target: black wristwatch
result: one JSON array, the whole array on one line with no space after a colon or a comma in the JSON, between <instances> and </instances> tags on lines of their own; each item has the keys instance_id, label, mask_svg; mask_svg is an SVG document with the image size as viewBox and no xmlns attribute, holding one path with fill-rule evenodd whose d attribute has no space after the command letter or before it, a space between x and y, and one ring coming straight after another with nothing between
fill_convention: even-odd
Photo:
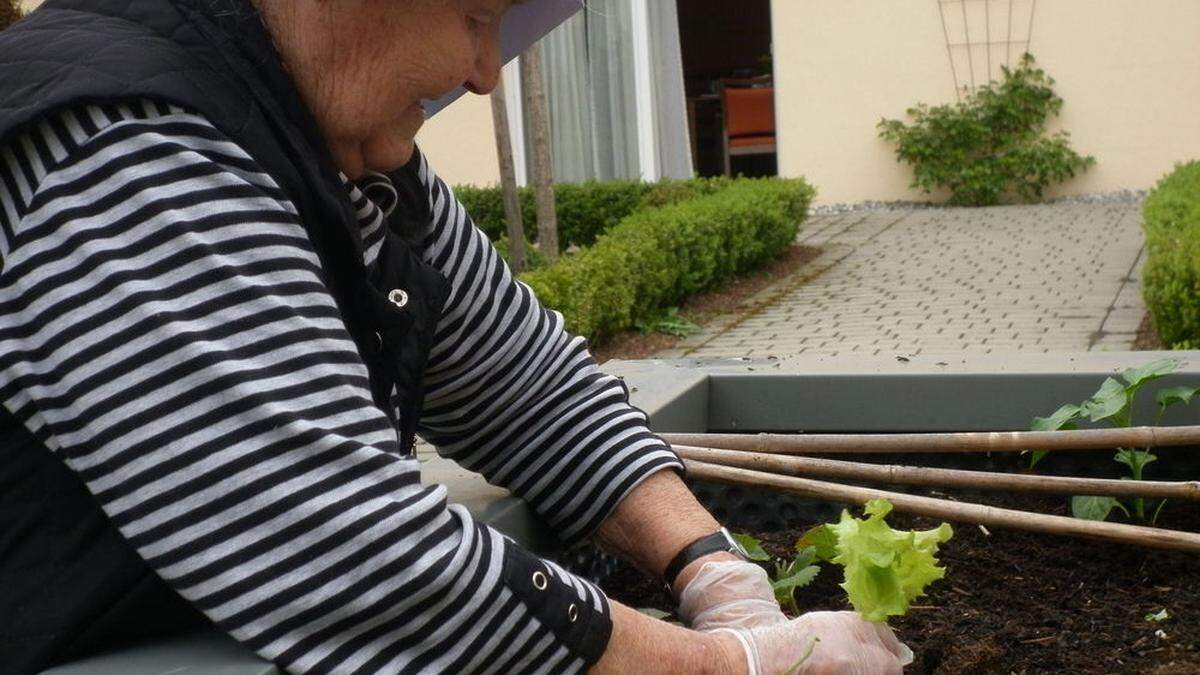
<instances>
[{"instance_id":1,"label":"black wristwatch","mask_svg":"<svg viewBox=\"0 0 1200 675\"><path fill-rule=\"evenodd\" d=\"M682 570L690 563L704 556L717 552L724 551L729 552L745 560L750 561L748 554L723 526L719 531L696 540L683 548L668 564L664 572L663 578L669 591L673 590L674 582Z\"/></svg>"}]
</instances>

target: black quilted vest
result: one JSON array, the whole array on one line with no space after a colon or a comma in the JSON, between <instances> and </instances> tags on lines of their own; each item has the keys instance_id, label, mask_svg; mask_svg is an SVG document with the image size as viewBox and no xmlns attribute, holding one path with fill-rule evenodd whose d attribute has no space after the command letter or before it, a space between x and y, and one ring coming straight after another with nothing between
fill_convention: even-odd
<instances>
[{"instance_id":1,"label":"black quilted vest","mask_svg":"<svg viewBox=\"0 0 1200 675\"><path fill-rule=\"evenodd\" d=\"M422 373L449 285L440 274L422 262L414 251L431 216L412 163L394 174L402 204L394 210L376 274L371 278L363 267L358 223L331 157L249 0L48 0L40 9L0 35L0 147L38 119L72 106L146 98L179 106L201 114L246 151L274 178L297 208L321 261L325 280L368 368L374 402L396 422L403 452L410 453L422 400ZM142 638L205 621L155 575L123 540L80 481L6 410L0 407L0 672L28 672L133 638ZM403 289L410 300L402 308L388 299L392 289Z\"/></svg>"}]
</instances>

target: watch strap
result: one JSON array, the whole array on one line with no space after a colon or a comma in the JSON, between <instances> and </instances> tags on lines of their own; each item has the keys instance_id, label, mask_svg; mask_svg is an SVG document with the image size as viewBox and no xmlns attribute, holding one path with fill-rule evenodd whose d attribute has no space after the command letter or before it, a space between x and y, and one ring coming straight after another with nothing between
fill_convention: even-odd
<instances>
[{"instance_id":1,"label":"watch strap","mask_svg":"<svg viewBox=\"0 0 1200 675\"><path fill-rule=\"evenodd\" d=\"M674 582L682 570L690 563L709 554L722 551L738 553L738 549L726 531L722 529L712 534L699 538L686 546L668 563L663 576L668 588L673 588Z\"/></svg>"}]
</instances>

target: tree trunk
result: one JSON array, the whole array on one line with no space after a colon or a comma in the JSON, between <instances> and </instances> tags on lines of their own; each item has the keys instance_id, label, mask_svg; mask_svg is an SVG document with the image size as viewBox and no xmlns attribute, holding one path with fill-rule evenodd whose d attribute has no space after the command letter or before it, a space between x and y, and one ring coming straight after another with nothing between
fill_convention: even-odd
<instances>
[{"instance_id":1,"label":"tree trunk","mask_svg":"<svg viewBox=\"0 0 1200 675\"><path fill-rule=\"evenodd\" d=\"M490 97L491 102L501 181L509 242L509 264L515 274L519 274L526 270L526 257L524 227L515 172L510 130L506 105L504 83L502 77Z\"/></svg>"},{"instance_id":2,"label":"tree trunk","mask_svg":"<svg viewBox=\"0 0 1200 675\"><path fill-rule=\"evenodd\" d=\"M520 56L520 60L525 109L529 119L532 138L532 153L531 162L537 209L538 247L549 260L557 259L559 252L557 216L553 188L553 171L550 144L549 114L544 86L542 60L540 46L536 43Z\"/></svg>"},{"instance_id":3,"label":"tree trunk","mask_svg":"<svg viewBox=\"0 0 1200 675\"><path fill-rule=\"evenodd\" d=\"M0 0L0 30L3 30L14 23L22 17L21 4L20 0Z\"/></svg>"}]
</instances>

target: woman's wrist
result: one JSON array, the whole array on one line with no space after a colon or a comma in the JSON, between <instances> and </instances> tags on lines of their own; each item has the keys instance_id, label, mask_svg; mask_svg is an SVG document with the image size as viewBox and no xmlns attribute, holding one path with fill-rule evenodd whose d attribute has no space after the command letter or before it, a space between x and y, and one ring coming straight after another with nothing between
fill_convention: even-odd
<instances>
[{"instance_id":1,"label":"woman's wrist","mask_svg":"<svg viewBox=\"0 0 1200 675\"><path fill-rule=\"evenodd\" d=\"M728 675L749 675L749 662L746 650L741 639L730 630L720 630L710 633L700 633L713 640L713 652L717 658L717 672Z\"/></svg>"},{"instance_id":2,"label":"woman's wrist","mask_svg":"<svg viewBox=\"0 0 1200 675\"><path fill-rule=\"evenodd\" d=\"M612 602L613 631L606 651L590 672L596 674L643 672L648 663L656 664L656 671L702 675L746 675L748 669L745 649L736 635L728 631L706 633L688 629L647 616L616 602Z\"/></svg>"},{"instance_id":3,"label":"woman's wrist","mask_svg":"<svg viewBox=\"0 0 1200 675\"><path fill-rule=\"evenodd\" d=\"M717 531L720 527L716 520L699 504L678 475L671 471L663 470L651 475L629 493L601 525L596 536L597 543L607 551L632 562L642 570L656 577L661 577L670 561L687 545L699 538Z\"/></svg>"}]
</instances>

